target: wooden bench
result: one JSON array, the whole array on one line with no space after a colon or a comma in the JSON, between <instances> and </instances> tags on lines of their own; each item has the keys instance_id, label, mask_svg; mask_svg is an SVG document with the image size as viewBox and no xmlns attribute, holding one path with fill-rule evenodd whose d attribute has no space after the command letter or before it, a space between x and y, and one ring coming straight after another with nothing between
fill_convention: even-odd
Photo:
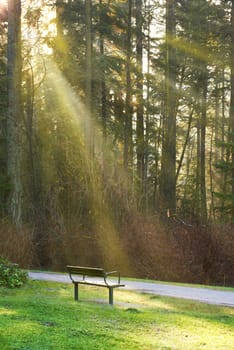
<instances>
[{"instance_id":1,"label":"wooden bench","mask_svg":"<svg viewBox=\"0 0 234 350\"><path fill-rule=\"evenodd\" d=\"M117 271L106 272L103 268L84 267L78 266L66 266L68 272L71 280L74 285L74 299L78 302L78 285L80 284L91 285L100 287L104 287L108 288L109 292L109 304L113 305L113 288L124 287L125 285L120 283L120 273ZM114 275L117 277L117 281L115 282L108 279L110 275Z\"/></svg>"}]
</instances>

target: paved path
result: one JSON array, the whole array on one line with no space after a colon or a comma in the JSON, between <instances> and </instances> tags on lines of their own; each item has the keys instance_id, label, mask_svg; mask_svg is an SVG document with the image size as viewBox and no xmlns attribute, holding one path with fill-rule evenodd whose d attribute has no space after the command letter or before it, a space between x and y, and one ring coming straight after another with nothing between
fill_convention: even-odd
<instances>
[{"instance_id":1,"label":"paved path","mask_svg":"<svg viewBox=\"0 0 234 350\"><path fill-rule=\"evenodd\" d=\"M173 285L161 284L156 282L152 283L137 281L121 280L121 282L125 284L125 289L148 293L158 295L181 298L189 299L207 303L212 304L234 307L234 291L224 291L205 288L199 288L179 286ZM65 283L71 283L70 278L65 274L42 272L29 272L29 277L33 279L40 280L55 281Z\"/></svg>"}]
</instances>

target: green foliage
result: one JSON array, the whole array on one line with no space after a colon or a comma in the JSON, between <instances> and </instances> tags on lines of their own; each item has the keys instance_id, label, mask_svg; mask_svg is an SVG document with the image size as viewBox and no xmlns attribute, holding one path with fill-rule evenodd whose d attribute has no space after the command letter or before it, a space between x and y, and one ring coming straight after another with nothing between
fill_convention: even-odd
<instances>
[{"instance_id":1,"label":"green foliage","mask_svg":"<svg viewBox=\"0 0 234 350\"><path fill-rule=\"evenodd\" d=\"M19 287L26 283L27 279L27 272L20 270L17 265L12 263L9 261L4 257L0 256L0 287L13 288Z\"/></svg>"}]
</instances>

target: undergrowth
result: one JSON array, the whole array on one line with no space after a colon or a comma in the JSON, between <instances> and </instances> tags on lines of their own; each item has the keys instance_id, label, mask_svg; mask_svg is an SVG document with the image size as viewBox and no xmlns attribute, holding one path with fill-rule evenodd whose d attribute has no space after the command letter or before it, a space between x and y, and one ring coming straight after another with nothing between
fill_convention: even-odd
<instances>
[{"instance_id":1,"label":"undergrowth","mask_svg":"<svg viewBox=\"0 0 234 350\"><path fill-rule=\"evenodd\" d=\"M78 225L77 220L68 224L54 227L50 221L44 231L40 233L40 238L43 244L38 251L38 242L35 237L34 227L22 227L19 232L6 221L0 220L0 254L26 268L38 268L63 271L66 265L100 266L108 270L119 270L121 274L129 277L146 278L164 281L217 285L233 287L234 277L234 241L233 226L226 224L202 227L197 225L188 225L173 218L166 222L162 222L156 217L144 217L135 213L129 213L122 221L112 226L111 222L106 223L107 229L102 226L88 229L84 226Z\"/></svg>"}]
</instances>

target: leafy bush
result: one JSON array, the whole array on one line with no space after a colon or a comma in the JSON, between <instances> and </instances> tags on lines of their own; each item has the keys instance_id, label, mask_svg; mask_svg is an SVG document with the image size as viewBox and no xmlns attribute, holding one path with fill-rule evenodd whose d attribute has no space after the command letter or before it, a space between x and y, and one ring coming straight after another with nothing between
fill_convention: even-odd
<instances>
[{"instance_id":1,"label":"leafy bush","mask_svg":"<svg viewBox=\"0 0 234 350\"><path fill-rule=\"evenodd\" d=\"M24 271L20 269L17 265L12 263L9 261L4 257L0 256L0 287L4 287L11 288L19 287L26 283L28 277L27 272Z\"/></svg>"}]
</instances>

